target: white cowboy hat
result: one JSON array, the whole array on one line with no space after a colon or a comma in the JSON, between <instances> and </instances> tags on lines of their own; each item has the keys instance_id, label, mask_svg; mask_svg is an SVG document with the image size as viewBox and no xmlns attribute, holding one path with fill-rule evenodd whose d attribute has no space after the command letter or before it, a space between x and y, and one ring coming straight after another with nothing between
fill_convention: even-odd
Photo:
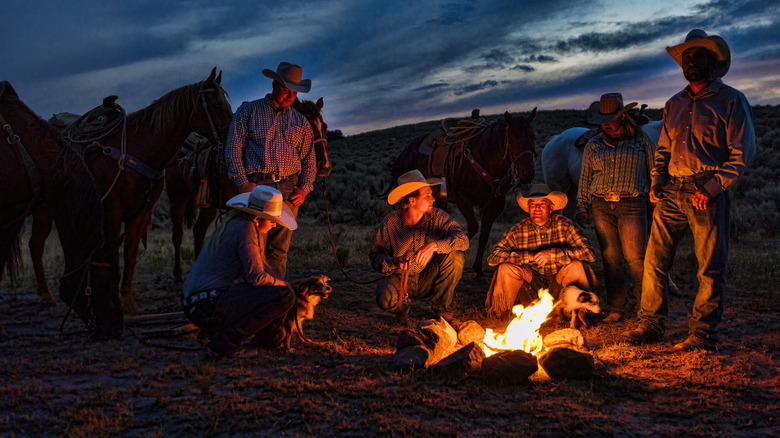
<instances>
[{"instance_id":1,"label":"white cowboy hat","mask_svg":"<svg viewBox=\"0 0 780 438\"><path fill-rule=\"evenodd\" d=\"M265 76L280 82L286 87L292 90L303 93L309 93L311 86L311 79L302 79L302 69L300 66L286 62L281 62L275 71L268 69L264 69L261 73Z\"/></svg>"},{"instance_id":2,"label":"white cowboy hat","mask_svg":"<svg viewBox=\"0 0 780 438\"><path fill-rule=\"evenodd\" d=\"M564 193L557 191L552 191L547 184L534 184L530 189L527 197L523 197L522 194L518 194L516 198L519 205L524 211L529 212L528 203L530 199L546 199L550 201L553 207L553 211L562 209L566 206L568 199Z\"/></svg>"},{"instance_id":3,"label":"white cowboy hat","mask_svg":"<svg viewBox=\"0 0 780 438\"><path fill-rule=\"evenodd\" d=\"M684 51L692 47L702 47L712 53L716 61L713 67L713 74L717 77L724 77L730 68L731 56L729 46L723 38L717 35L708 35L704 30L698 29L693 29L687 34L684 42L680 44L666 48L669 55L681 66L682 64L682 55Z\"/></svg>"},{"instance_id":4,"label":"white cowboy hat","mask_svg":"<svg viewBox=\"0 0 780 438\"><path fill-rule=\"evenodd\" d=\"M419 170L415 169L397 177L398 186L390 192L387 199L390 205L396 204L399 201L405 196L423 187L438 185L442 184L442 180L438 178L434 178L426 179Z\"/></svg>"},{"instance_id":5,"label":"white cowboy hat","mask_svg":"<svg viewBox=\"0 0 780 438\"><path fill-rule=\"evenodd\" d=\"M297 229L297 223L293 214L289 207L284 203L282 195L277 189L268 186L258 185L250 192L244 192L229 199L225 205L259 217L270 220L291 230Z\"/></svg>"},{"instance_id":6,"label":"white cowboy hat","mask_svg":"<svg viewBox=\"0 0 780 438\"><path fill-rule=\"evenodd\" d=\"M636 106L638 102L633 102L623 106L623 99L621 93L606 93L601 96L598 106L594 108L595 101L591 106L586 114L588 123L596 125L607 124L611 123L614 119L624 114Z\"/></svg>"}]
</instances>

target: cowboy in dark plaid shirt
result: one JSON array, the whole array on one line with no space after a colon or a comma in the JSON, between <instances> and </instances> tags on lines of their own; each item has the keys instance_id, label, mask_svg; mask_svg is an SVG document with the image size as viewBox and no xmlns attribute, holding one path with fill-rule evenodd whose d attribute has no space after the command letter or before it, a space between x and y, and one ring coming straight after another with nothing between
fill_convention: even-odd
<instances>
[{"instance_id":1,"label":"cowboy in dark plaid shirt","mask_svg":"<svg viewBox=\"0 0 780 438\"><path fill-rule=\"evenodd\" d=\"M529 197L517 196L518 204L531 216L511 228L494 247L487 260L490 266L498 266L487 295L486 308L490 316L501 316L517 303L527 306L537 299L539 289L548 288L555 299L564 287L574 284L585 290L593 290L597 287L595 275L588 263L595 261L594 252L586 238L579 233L573 223L566 217L552 212L563 208L567 202L567 196L560 192L551 192L548 186L538 183L531 188Z\"/></svg>"},{"instance_id":2,"label":"cowboy in dark plaid shirt","mask_svg":"<svg viewBox=\"0 0 780 438\"><path fill-rule=\"evenodd\" d=\"M282 61L275 72L265 68L262 73L273 80L273 91L262 99L242 104L236 112L228 134L225 150L228 175L242 193L251 191L256 185L266 185L279 189L296 219L299 207L313 189L313 183L316 176L316 157L312 143L313 135L310 124L304 116L291 107L299 92L307 93L312 85L310 79L302 79L302 67ZM287 254L293 232L283 227L277 227L268 233L266 245L266 257L269 271L275 278L284 279L286 274Z\"/></svg>"},{"instance_id":3,"label":"cowboy in dark plaid shirt","mask_svg":"<svg viewBox=\"0 0 780 438\"><path fill-rule=\"evenodd\" d=\"M413 170L398 177L399 186L388 195L388 201L391 205L401 201L403 208L387 215L381 223L369 255L372 267L378 271L389 275L379 283L376 292L376 302L383 309L395 314L398 322L405 322L409 311L408 298L432 296L431 308L434 315L443 317L452 323L454 319L448 311L454 296L454 290L461 276L464 262L464 253L468 248L468 239L458 224L444 211L433 207L434 200L430 186L441 184L441 180L434 178L426 180L418 170ZM406 285L402 283L406 276ZM402 275L405 270L407 275Z\"/></svg>"}]
</instances>

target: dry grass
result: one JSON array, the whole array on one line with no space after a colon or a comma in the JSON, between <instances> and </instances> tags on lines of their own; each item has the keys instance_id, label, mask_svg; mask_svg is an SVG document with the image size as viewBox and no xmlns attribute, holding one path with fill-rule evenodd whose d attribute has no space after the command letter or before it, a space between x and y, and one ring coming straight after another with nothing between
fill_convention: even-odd
<instances>
[{"instance_id":1,"label":"dry grass","mask_svg":"<svg viewBox=\"0 0 780 438\"><path fill-rule=\"evenodd\" d=\"M773 436L778 434L778 356L780 311L778 238L751 229L732 243L726 312L721 326L722 340L717 353L675 353L670 346L685 337L696 285L690 240L681 244L672 273L682 293L671 297L668 330L663 343L634 347L618 341L618 334L632 323L594 325L582 331L590 347L605 367L590 380L553 381L538 373L520 386L490 385L475 377L449 381L424 370L400 372L390 365L400 327L374 304L374 285L349 282L334 264L320 193L313 193L293 239L289 278L320 274L332 277L333 294L317 308L315 320L307 323L306 333L322 345L294 345L294 352L263 351L258 358L210 363L199 360L197 351L173 350L199 347L193 335L151 339L156 346L145 346L129 331L123 339L98 343L86 341L82 334L62 335L58 330L66 311L63 303L43 308L35 297L29 259L17 285L4 280L0 290L0 319L12 339L0 344L0 436L17 436L409 436ZM139 310L144 314L178 311L179 286L172 282L171 248L163 203L150 229L149 248L140 252L136 286ZM382 190L382 177L372 165L361 165L374 147L399 149L406 139L426 126L347 139L330 145L336 168L328 186L346 185L332 207L342 215L359 206L361 196L346 196L348 180L360 180L364 167L377 178L351 187L352 192ZM358 280L373 280L366 255L376 228L357 219L333 225L347 274ZM477 278L467 269L456 293L455 309L465 319L473 319L489 327L499 328L502 322L486 318L481 312L490 278ZM540 114L539 146L543 145L561 114ZM510 208L494 229L491 244L517 219L517 209ZM51 238L47 255L50 276L61 270L56 240ZM81 322L70 319L65 325L66 333L82 329ZM190 254L184 265L192 264L191 236L187 236ZM380 165L394 154L382 153ZM412 312L423 307L425 302L415 302ZM592 227L585 234L595 243ZM373 214L383 214L381 202ZM345 162L357 163L348 172Z\"/></svg>"}]
</instances>

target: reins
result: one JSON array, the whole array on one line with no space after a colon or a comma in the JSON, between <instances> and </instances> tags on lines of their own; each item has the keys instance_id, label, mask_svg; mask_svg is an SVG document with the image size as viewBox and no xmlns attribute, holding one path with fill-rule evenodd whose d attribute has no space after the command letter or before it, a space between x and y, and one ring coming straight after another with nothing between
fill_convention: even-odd
<instances>
[{"instance_id":1,"label":"reins","mask_svg":"<svg viewBox=\"0 0 780 438\"><path fill-rule=\"evenodd\" d=\"M14 224L25 219L32 211L36 205L40 202L42 197L41 190L42 177L30 154L21 142L19 136L14 133L10 124L0 115L0 124L7 133L6 140L16 154L18 159L24 166L28 176L33 194L22 215L0 227L0 230L4 230Z\"/></svg>"}]
</instances>

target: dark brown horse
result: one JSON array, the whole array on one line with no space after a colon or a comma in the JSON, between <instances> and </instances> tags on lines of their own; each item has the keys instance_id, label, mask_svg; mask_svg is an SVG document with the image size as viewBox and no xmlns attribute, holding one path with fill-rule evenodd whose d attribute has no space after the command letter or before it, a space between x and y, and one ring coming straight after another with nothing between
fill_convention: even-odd
<instances>
[{"instance_id":1,"label":"dark brown horse","mask_svg":"<svg viewBox=\"0 0 780 438\"><path fill-rule=\"evenodd\" d=\"M446 177L447 201L455 203L467 220L468 234L469 240L479 232L479 242L473 268L478 277L483 275L482 267L485 250L493 223L504 209L506 195L509 189L518 183L529 183L534 179L535 136L531 125L536 113L536 107L527 118L513 116L508 112L501 118L484 127L480 132L471 134L465 145L454 145L455 154L451 156L450 165L446 167L442 175L428 175ZM424 134L412 140L401 155L391 164L391 172L394 181L404 172L416 168L427 174L427 156L418 153L418 147L429 135ZM474 212L474 207L479 207L481 216L481 231Z\"/></svg>"},{"instance_id":2,"label":"dark brown horse","mask_svg":"<svg viewBox=\"0 0 780 438\"><path fill-rule=\"evenodd\" d=\"M100 194L103 198L105 246L95 256L112 267L118 280L119 273L119 248L124 242L124 273L121 283L121 293L129 298L129 306L133 307L132 284L139 244L144 236L151 217L152 207L161 193L164 183L164 170L171 165L185 140L191 132L198 132L213 138L220 138L218 133L226 131L232 118L232 112L221 84L221 71L217 77L215 67L206 80L178 88L157 99L150 105L127 116L124 122L98 140L83 145L83 158L94 177ZM42 239L36 244L30 243L30 247L42 247L49 227L39 225L34 231L32 239ZM40 254L33 254L33 258L40 261Z\"/></svg>"},{"instance_id":3,"label":"dark brown horse","mask_svg":"<svg viewBox=\"0 0 780 438\"><path fill-rule=\"evenodd\" d=\"M103 210L93 176L79 156L68 146L59 133L26 106L9 83L0 81L0 114L3 131L0 143L0 217L0 280L5 271L13 276L20 259L19 235L26 216L39 206L46 206L52 213L52 217L58 228L65 264L60 283L59 295L87 325L91 336L100 339L121 337L123 330L123 317L118 296L118 285L110 270L95 257L103 245Z\"/></svg>"},{"instance_id":4,"label":"dark brown horse","mask_svg":"<svg viewBox=\"0 0 780 438\"><path fill-rule=\"evenodd\" d=\"M229 180L224 163L224 150L222 146L227 139L224 135L216 145L206 139L194 142L182 151L183 155L179 165L170 168L165 175L166 189L170 204L170 215L173 226L172 231L172 240L175 254L173 274L177 282L181 282L183 278L181 262L181 247L184 225L193 229L195 256L201 250L208 228L217 215L218 209L223 209L226 201L237 193L237 187ZM316 102L294 100L293 107L307 118L312 128L317 165L317 175L323 177L330 175L331 165L327 152L327 126L322 117L323 99L319 98ZM198 206L197 198L200 186L206 177L209 196L202 205Z\"/></svg>"}]
</instances>

